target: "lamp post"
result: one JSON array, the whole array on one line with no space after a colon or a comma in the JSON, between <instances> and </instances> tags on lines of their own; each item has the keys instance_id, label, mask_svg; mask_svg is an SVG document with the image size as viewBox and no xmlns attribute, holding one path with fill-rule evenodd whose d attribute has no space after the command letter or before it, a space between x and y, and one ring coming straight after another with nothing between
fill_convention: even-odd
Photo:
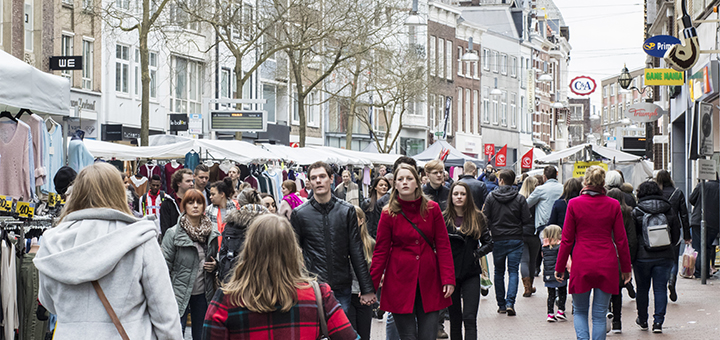
<instances>
[{"instance_id":1,"label":"lamp post","mask_svg":"<svg viewBox=\"0 0 720 340\"><path fill-rule=\"evenodd\" d=\"M413 0L412 7L412 9L409 14L411 14L406 18L405 23L405 25L410 26L421 26L426 25L426 22L424 18L418 14L418 0Z\"/></svg>"},{"instance_id":2,"label":"lamp post","mask_svg":"<svg viewBox=\"0 0 720 340\"><path fill-rule=\"evenodd\" d=\"M646 102L653 102L652 87L648 86L645 86L640 89L635 86L630 87L633 78L630 74L625 64L618 79L618 83L621 88L630 91L634 90L644 96L646 90L649 92L646 98ZM652 160L653 158L653 141L655 125L658 123L653 122L651 123L646 123L645 126L646 129L645 134L646 143L645 144L645 158Z\"/></svg>"}]
</instances>

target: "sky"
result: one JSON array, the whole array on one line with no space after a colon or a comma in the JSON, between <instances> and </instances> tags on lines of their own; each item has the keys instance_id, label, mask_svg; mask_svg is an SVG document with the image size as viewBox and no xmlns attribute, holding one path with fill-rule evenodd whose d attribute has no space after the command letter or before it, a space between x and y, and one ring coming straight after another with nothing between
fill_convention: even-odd
<instances>
[{"instance_id":1,"label":"sky","mask_svg":"<svg viewBox=\"0 0 720 340\"><path fill-rule=\"evenodd\" d=\"M578 76L584 75L593 78L597 84L597 88L591 96L591 105L595 105L599 115L601 109L601 89L600 84L602 79L619 74L625 63L630 71L644 66L646 55L642 49L642 45L644 41L643 14L644 9L642 0L554 0L556 6L560 9L566 24L570 29L570 42L571 47L568 82ZM568 91L570 97L579 97Z\"/></svg>"}]
</instances>

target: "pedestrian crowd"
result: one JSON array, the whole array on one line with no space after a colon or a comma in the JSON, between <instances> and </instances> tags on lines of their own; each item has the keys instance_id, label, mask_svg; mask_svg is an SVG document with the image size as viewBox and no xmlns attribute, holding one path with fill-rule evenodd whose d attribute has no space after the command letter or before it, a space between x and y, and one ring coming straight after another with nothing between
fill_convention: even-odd
<instances>
[{"instance_id":1,"label":"pedestrian crowd","mask_svg":"<svg viewBox=\"0 0 720 340\"><path fill-rule=\"evenodd\" d=\"M363 195L347 169L342 172L342 182L335 186L332 166L318 161L307 168L309 199L299 196L295 181L282 182L282 199L262 194L231 177L209 184L207 166L176 171L171 178L172 195L162 192L160 178L152 177L147 195L134 197L127 181L112 165L96 163L77 173L57 226L46 232L34 262L40 273L39 303L58 316L55 339L182 339L189 320L192 339L370 339L373 318L385 319L386 340L479 339L477 319L481 296L488 295L492 284L498 313L510 316L537 314L553 324L571 319L578 339L604 339L608 332L622 333L622 288L636 301L636 324L642 329L661 334L668 300L677 301L678 258L686 246L715 255L712 241L718 237L718 180L705 183L702 196L697 187L686 201L695 207L689 214L684 193L675 187L669 173L663 170L634 189L619 171L590 166L583 177L559 182L557 168L548 165L539 176L518 175L512 170L486 167L478 177L476 164L466 161L462 174L453 182L441 160L428 161L421 170L412 158L402 156L390 170L383 165L370 183L368 195ZM522 281L522 297L533 297L541 283L547 291L547 313L523 310L517 298ZM708 248L700 249L701 208L708 224ZM652 284L654 307L652 320L648 311ZM495 274L490 277L487 261L491 257ZM565 311L569 293L573 312ZM700 276L701 264L698 260L694 276ZM447 318L450 322L449 333L443 326Z\"/></svg>"}]
</instances>

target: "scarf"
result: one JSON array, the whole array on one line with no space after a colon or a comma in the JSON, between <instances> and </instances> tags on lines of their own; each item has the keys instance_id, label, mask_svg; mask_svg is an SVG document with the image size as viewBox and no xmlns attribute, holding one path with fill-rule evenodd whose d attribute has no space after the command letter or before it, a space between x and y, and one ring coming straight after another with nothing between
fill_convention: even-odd
<instances>
[{"instance_id":1,"label":"scarf","mask_svg":"<svg viewBox=\"0 0 720 340\"><path fill-rule=\"evenodd\" d=\"M581 190L580 194L587 194L592 196L601 195L605 195L606 191L604 187L600 186L586 186Z\"/></svg>"},{"instance_id":2,"label":"scarf","mask_svg":"<svg viewBox=\"0 0 720 340\"><path fill-rule=\"evenodd\" d=\"M292 193L287 195L282 199L285 201L290 205L291 209L294 209L303 203L301 199L294 193Z\"/></svg>"},{"instance_id":3,"label":"scarf","mask_svg":"<svg viewBox=\"0 0 720 340\"><path fill-rule=\"evenodd\" d=\"M194 242L198 242L204 245L206 241L212 230L212 223L208 217L204 215L201 218L200 224L194 227L185 214L181 216L179 224L185 230L188 235Z\"/></svg>"}]
</instances>

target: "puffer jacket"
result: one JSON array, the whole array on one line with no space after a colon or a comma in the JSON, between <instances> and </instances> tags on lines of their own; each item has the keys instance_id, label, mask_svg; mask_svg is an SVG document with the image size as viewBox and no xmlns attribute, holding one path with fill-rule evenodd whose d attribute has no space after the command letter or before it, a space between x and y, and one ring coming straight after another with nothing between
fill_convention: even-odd
<instances>
[{"instance_id":1,"label":"puffer jacket","mask_svg":"<svg viewBox=\"0 0 720 340\"><path fill-rule=\"evenodd\" d=\"M333 196L328 203L320 204L314 197L294 210L291 215L291 223L298 237L298 241L303 252L306 267L310 272L319 276L321 280L328 283L333 290L348 289L352 286L352 276L350 271L354 269L363 294L374 293L373 285L364 255L363 244L360 238L357 217L354 206Z\"/></svg>"},{"instance_id":2,"label":"puffer jacket","mask_svg":"<svg viewBox=\"0 0 720 340\"><path fill-rule=\"evenodd\" d=\"M459 181L466 183L470 188L475 205L478 210L482 209L482 205L483 206L488 192L485 183L480 181L476 179L471 175L463 175L459 177Z\"/></svg>"},{"instance_id":3,"label":"puffer jacket","mask_svg":"<svg viewBox=\"0 0 720 340\"><path fill-rule=\"evenodd\" d=\"M178 224L167 230L162 241L162 249L170 274L171 281L178 307L178 311L181 316L184 313L188 305L196 278L200 269L200 261L197 248L192 240L185 230ZM211 256L216 259L218 252L218 240L219 232L213 229L207 239L205 254L206 261ZM211 301L215 293L215 280L217 268L212 272L205 272L204 278L205 294L208 303Z\"/></svg>"},{"instance_id":4,"label":"puffer jacket","mask_svg":"<svg viewBox=\"0 0 720 340\"><path fill-rule=\"evenodd\" d=\"M447 206L447 201L450 193L448 187L442 184L438 189L434 189L429 183L422 187L422 192L432 200L437 203L443 212Z\"/></svg>"},{"instance_id":5,"label":"puffer jacket","mask_svg":"<svg viewBox=\"0 0 720 340\"><path fill-rule=\"evenodd\" d=\"M560 244L551 246L549 245L542 246L543 270L543 282L557 282L554 274L558 256Z\"/></svg>"},{"instance_id":6,"label":"puffer jacket","mask_svg":"<svg viewBox=\"0 0 720 340\"><path fill-rule=\"evenodd\" d=\"M637 206L633 211L633 216L635 220L635 226L638 243L636 258L637 260L648 259L660 259L664 258L669 259L676 259L677 255L674 255L674 251L671 246L663 250L647 250L644 239L643 232L643 220L645 214L665 214L671 231L670 235L672 244L676 244L680 236L680 229L676 219L672 217L673 211L670 202L661 196L647 196L642 198L637 202Z\"/></svg>"},{"instance_id":7,"label":"puffer jacket","mask_svg":"<svg viewBox=\"0 0 720 340\"><path fill-rule=\"evenodd\" d=\"M506 240L523 240L523 228L534 229L535 225L530 213L525 197L519 194L516 188L509 186L500 186L488 195L482 210L486 217L489 228L494 242Z\"/></svg>"},{"instance_id":8,"label":"puffer jacket","mask_svg":"<svg viewBox=\"0 0 720 340\"><path fill-rule=\"evenodd\" d=\"M453 223L446 220L446 224L454 261L455 275L456 281L462 281L469 277L481 274L482 270L478 260L492 251L493 247L493 240L487 227L483 228L480 239L475 239L470 236L462 234Z\"/></svg>"},{"instance_id":9,"label":"puffer jacket","mask_svg":"<svg viewBox=\"0 0 720 340\"><path fill-rule=\"evenodd\" d=\"M669 201L673 210L676 221L683 231L683 235L686 240L691 240L691 233L687 205L683 191L674 187L663 187L663 197Z\"/></svg>"}]
</instances>

